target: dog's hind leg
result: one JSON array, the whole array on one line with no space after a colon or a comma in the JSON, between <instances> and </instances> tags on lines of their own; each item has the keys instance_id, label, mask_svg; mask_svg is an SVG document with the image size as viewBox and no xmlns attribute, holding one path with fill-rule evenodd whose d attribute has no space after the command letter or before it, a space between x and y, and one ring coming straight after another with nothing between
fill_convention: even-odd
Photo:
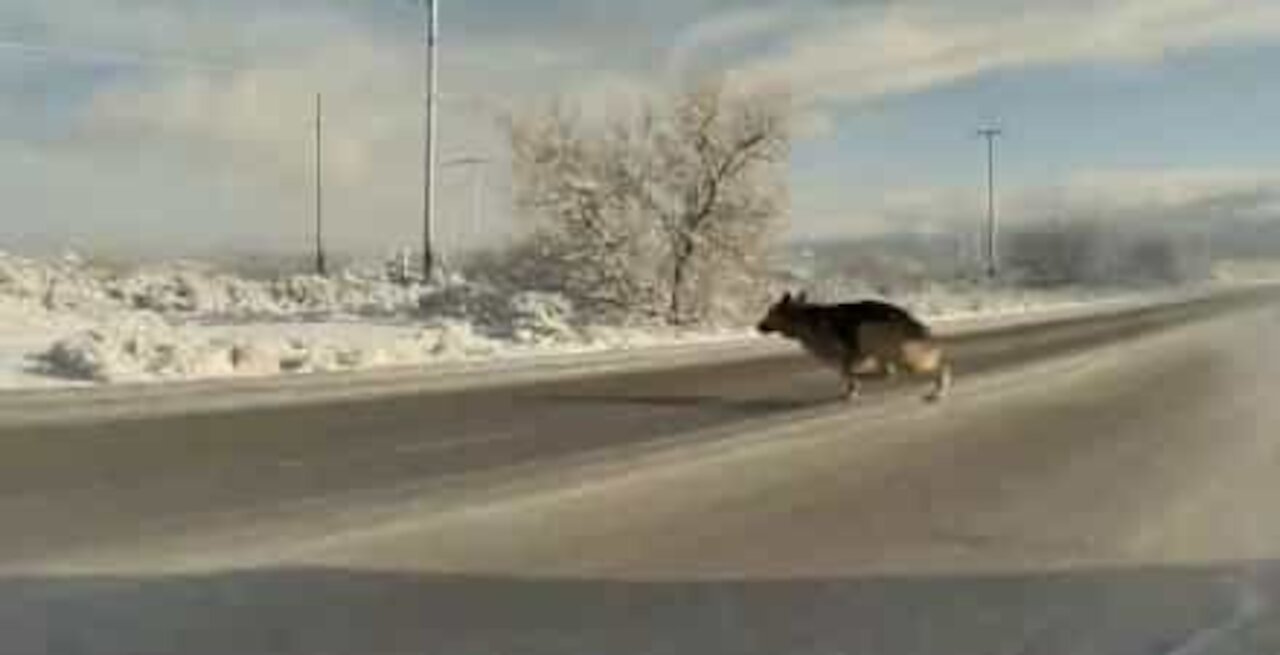
<instances>
[{"instance_id":1,"label":"dog's hind leg","mask_svg":"<svg viewBox=\"0 0 1280 655\"><path fill-rule=\"evenodd\" d=\"M861 357L855 353L846 353L840 364L839 370L843 385L843 397L845 401L852 401L858 398L861 392L861 382L858 376L860 366L864 366L867 358Z\"/></svg>"},{"instance_id":2,"label":"dog's hind leg","mask_svg":"<svg viewBox=\"0 0 1280 655\"><path fill-rule=\"evenodd\" d=\"M925 400L929 402L937 402L945 398L949 392L952 384L952 373L951 366L945 361L940 363L935 374L934 385L933 389L925 396Z\"/></svg>"},{"instance_id":3,"label":"dog's hind leg","mask_svg":"<svg viewBox=\"0 0 1280 655\"><path fill-rule=\"evenodd\" d=\"M847 368L842 372L843 388L843 398L846 402L855 400L860 396L861 390L861 384L857 375Z\"/></svg>"}]
</instances>

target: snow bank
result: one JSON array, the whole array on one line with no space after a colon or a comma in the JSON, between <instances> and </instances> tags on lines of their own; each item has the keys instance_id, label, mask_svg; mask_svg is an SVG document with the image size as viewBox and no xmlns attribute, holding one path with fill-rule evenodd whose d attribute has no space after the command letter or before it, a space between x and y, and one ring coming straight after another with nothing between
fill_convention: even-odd
<instances>
[{"instance_id":1,"label":"snow bank","mask_svg":"<svg viewBox=\"0 0 1280 655\"><path fill-rule=\"evenodd\" d=\"M252 279L221 273L195 263L168 264L123 271L94 265L72 255L47 262L0 253L0 388L55 382L111 382L264 375L357 369L471 359L626 349L747 338L750 328L682 329L654 326L606 326L577 313L570 300L557 294L508 291L492 286L457 279L442 287L398 284L376 273L347 272L328 278L299 275L268 279ZM928 319L1018 313L1048 306L1077 305L1100 294L1087 290L1032 291L1014 288L992 288L972 283L923 284L888 294L857 282L826 279L820 284L805 284L816 299L839 300L887 295Z\"/></svg>"},{"instance_id":2,"label":"snow bank","mask_svg":"<svg viewBox=\"0 0 1280 655\"><path fill-rule=\"evenodd\" d=\"M171 326L163 322L143 322L84 330L59 339L32 358L40 372L65 379L110 382L266 375L344 370L491 356L503 351L503 344L476 333L470 324L446 319L432 326L415 329L403 328L390 336L378 330L352 338L300 335L284 326L238 334L204 326Z\"/></svg>"},{"instance_id":3,"label":"snow bank","mask_svg":"<svg viewBox=\"0 0 1280 655\"><path fill-rule=\"evenodd\" d=\"M521 311L510 311L511 323L501 332L479 328L475 322L449 317L431 319L420 325L371 323L358 321L322 321L302 324L270 323L227 325L195 324L172 325L155 313L147 319L97 325L69 333L28 357L36 373L72 381L115 382L251 376L362 369L484 359L622 350L747 338L753 333L746 329L697 330L653 327L572 326L560 298L521 294L510 303Z\"/></svg>"},{"instance_id":4,"label":"snow bank","mask_svg":"<svg viewBox=\"0 0 1280 655\"><path fill-rule=\"evenodd\" d=\"M260 280L224 274L188 261L117 272L73 256L47 261L0 253L0 367L7 369L0 386L24 386L23 372L70 380L109 382L338 370L490 356L541 348L582 348L586 336L577 326L572 304L556 294L532 293L505 294L494 288L457 280L441 288L395 283L375 273L346 272L330 277L299 275Z\"/></svg>"},{"instance_id":5,"label":"snow bank","mask_svg":"<svg viewBox=\"0 0 1280 655\"><path fill-rule=\"evenodd\" d=\"M520 344L543 344L577 340L582 336L575 324L576 318L572 303L563 295L539 292L522 292L507 294L489 285L477 284L455 284L440 289L428 290L420 296L419 311L425 316L450 318L475 324L494 337L513 341Z\"/></svg>"}]
</instances>

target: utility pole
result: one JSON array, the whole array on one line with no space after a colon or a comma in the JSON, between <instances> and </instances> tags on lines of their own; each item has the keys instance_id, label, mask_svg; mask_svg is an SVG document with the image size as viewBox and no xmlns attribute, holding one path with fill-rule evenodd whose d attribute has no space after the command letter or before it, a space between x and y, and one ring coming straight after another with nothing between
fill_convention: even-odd
<instances>
[{"instance_id":1,"label":"utility pole","mask_svg":"<svg viewBox=\"0 0 1280 655\"><path fill-rule=\"evenodd\" d=\"M317 93L315 97L315 115L314 119L315 139L315 177L314 181L315 193L315 217L314 236L315 240L314 249L316 271L318 275L323 276L327 274L323 242L323 185L322 98L321 94Z\"/></svg>"},{"instance_id":2,"label":"utility pole","mask_svg":"<svg viewBox=\"0 0 1280 655\"><path fill-rule=\"evenodd\" d=\"M995 279L998 274L997 229L995 208L994 171L995 139L1004 133L1000 127L989 126L981 128L977 131L978 135L986 139L987 145L987 220L985 232L985 254L988 279Z\"/></svg>"},{"instance_id":3,"label":"utility pole","mask_svg":"<svg viewBox=\"0 0 1280 655\"><path fill-rule=\"evenodd\" d=\"M425 83L424 156L423 224L422 245L422 270L424 282L432 282L440 263L436 258L434 238L435 230L437 137L438 62L437 51L438 29L438 0L423 0L425 41L424 48Z\"/></svg>"}]
</instances>

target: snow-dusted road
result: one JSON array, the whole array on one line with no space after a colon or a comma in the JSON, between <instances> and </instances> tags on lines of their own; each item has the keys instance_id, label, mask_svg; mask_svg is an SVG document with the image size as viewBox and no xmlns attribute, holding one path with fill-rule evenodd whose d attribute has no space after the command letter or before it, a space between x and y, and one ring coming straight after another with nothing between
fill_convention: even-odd
<instances>
[{"instance_id":1,"label":"snow-dusted road","mask_svg":"<svg viewBox=\"0 0 1280 655\"><path fill-rule=\"evenodd\" d=\"M285 406L103 423L24 425L0 431L0 633L13 653L441 653L1275 652L1280 645L1280 524L1270 517L1280 475L1280 415L1273 392L1280 367L1276 292L1263 291L1075 320L954 337L960 376L954 399L927 407L906 390L887 388L854 409L833 404L831 376L800 356L772 353L671 368Z\"/></svg>"}]
</instances>

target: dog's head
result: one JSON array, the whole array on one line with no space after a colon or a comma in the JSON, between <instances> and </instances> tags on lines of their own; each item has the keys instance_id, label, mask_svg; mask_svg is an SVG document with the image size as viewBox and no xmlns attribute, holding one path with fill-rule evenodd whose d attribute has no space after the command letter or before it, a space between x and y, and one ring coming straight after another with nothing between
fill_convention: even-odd
<instances>
[{"instance_id":1,"label":"dog's head","mask_svg":"<svg viewBox=\"0 0 1280 655\"><path fill-rule=\"evenodd\" d=\"M764 334L779 333L789 336L795 332L795 327L800 318L800 311L806 303L806 299L803 293L793 295L789 291L769 308L764 316L757 326L758 331Z\"/></svg>"}]
</instances>

